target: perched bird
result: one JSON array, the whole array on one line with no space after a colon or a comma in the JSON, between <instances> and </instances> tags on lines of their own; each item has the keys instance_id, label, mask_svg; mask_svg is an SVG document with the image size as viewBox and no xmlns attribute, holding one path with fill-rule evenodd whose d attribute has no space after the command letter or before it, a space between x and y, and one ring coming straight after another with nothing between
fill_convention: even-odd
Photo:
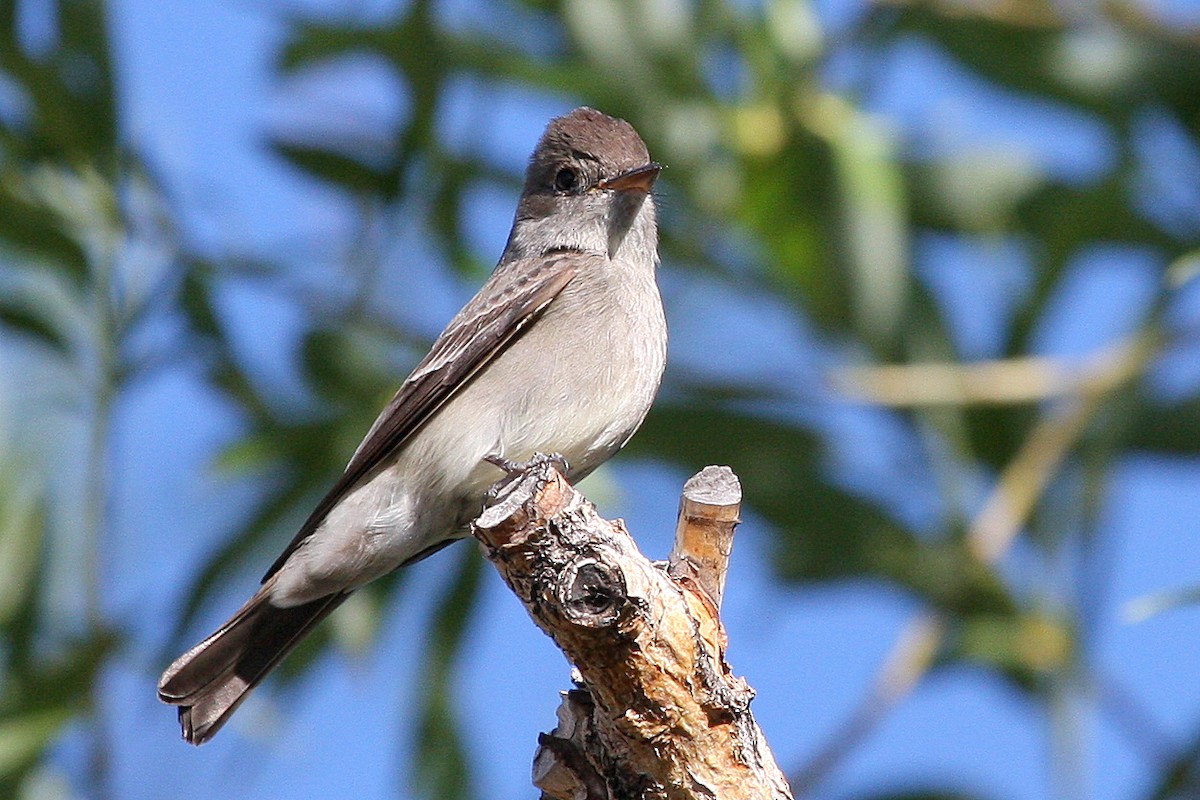
<instances>
[{"instance_id":1,"label":"perched bird","mask_svg":"<svg viewBox=\"0 0 1200 800\"><path fill-rule=\"evenodd\" d=\"M199 745L214 735L251 691L301 639L358 587L426 556L465 535L488 487L504 475L496 463L525 461L538 452L562 455L573 481L586 476L628 442L649 411L664 369L667 333L655 272L658 259L655 209L650 191L661 169L631 125L584 106L550 122L531 157L509 238L496 269L482 288L452 320L373 424L343 473L266 574L258 591L218 630L178 658L162 675L157 691L163 701L177 706L184 739Z\"/></svg>"}]
</instances>

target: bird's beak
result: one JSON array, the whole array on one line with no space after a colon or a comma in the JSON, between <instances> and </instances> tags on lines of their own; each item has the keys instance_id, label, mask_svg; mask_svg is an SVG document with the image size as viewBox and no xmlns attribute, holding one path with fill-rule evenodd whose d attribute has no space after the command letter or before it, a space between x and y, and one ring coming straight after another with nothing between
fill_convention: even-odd
<instances>
[{"instance_id":1,"label":"bird's beak","mask_svg":"<svg viewBox=\"0 0 1200 800\"><path fill-rule=\"evenodd\" d=\"M663 168L662 164L652 162L646 165L627 171L608 179L603 180L598 183L598 188L605 190L649 192Z\"/></svg>"}]
</instances>

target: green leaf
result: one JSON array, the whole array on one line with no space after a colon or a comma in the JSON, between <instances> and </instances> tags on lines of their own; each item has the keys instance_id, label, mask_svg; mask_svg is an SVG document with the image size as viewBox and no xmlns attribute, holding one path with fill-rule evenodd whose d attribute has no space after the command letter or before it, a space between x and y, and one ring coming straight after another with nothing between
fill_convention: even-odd
<instances>
[{"instance_id":1,"label":"green leaf","mask_svg":"<svg viewBox=\"0 0 1200 800\"><path fill-rule=\"evenodd\" d=\"M397 380L381 357L381 351L368 347L368 341L351 321L337 328L317 328L304 337L301 352L302 367L309 386L325 401L362 413L366 418L361 432L364 432ZM356 412L354 422L362 418Z\"/></svg>"},{"instance_id":2,"label":"green leaf","mask_svg":"<svg viewBox=\"0 0 1200 800\"><path fill-rule=\"evenodd\" d=\"M957 616L990 615L1011 615L1016 606L1008 590L995 571L980 562L965 545L965 539L960 535L946 541L923 542L909 538L880 541L871 545L877 549L869 565L873 574L892 580L909 589L937 608Z\"/></svg>"},{"instance_id":3,"label":"green leaf","mask_svg":"<svg viewBox=\"0 0 1200 800\"><path fill-rule=\"evenodd\" d=\"M1125 440L1127 446L1140 450L1146 450L1166 455L1189 456L1200 453L1200 397L1193 397L1183 401L1167 405L1155 403L1144 398L1140 404L1140 412L1126 417L1126 423L1129 427Z\"/></svg>"},{"instance_id":4,"label":"green leaf","mask_svg":"<svg viewBox=\"0 0 1200 800\"><path fill-rule=\"evenodd\" d=\"M898 163L898 142L885 126L848 103L830 98L818 105L817 113L823 120L823 128L831 149L842 199L843 231L841 238L849 255L844 261L852 277L851 323L856 334L878 352L885 353L899 338L901 321L906 317L905 299L908 294L910 246L902 176Z\"/></svg>"},{"instance_id":5,"label":"green leaf","mask_svg":"<svg viewBox=\"0 0 1200 800\"><path fill-rule=\"evenodd\" d=\"M796 131L791 140L770 158L746 157L743 162L743 195L738 207L743 223L753 232L766 250L765 261L770 275L785 292L792 292L802 298L806 311L828 329L848 331L852 328L853 316L849 270L844 269L830 240L829 233L838 223L833 205L826 202L826 198L837 195L838 187L831 151L825 144Z\"/></svg>"},{"instance_id":6,"label":"green leaf","mask_svg":"<svg viewBox=\"0 0 1200 800\"><path fill-rule=\"evenodd\" d=\"M1076 636L1068 620L1038 613L1000 615L981 613L964 618L956 627L946 647L948 660L965 660L989 667L1008 677L1016 685L1031 691L1043 683L1046 677L1065 668L1076 655Z\"/></svg>"},{"instance_id":7,"label":"green leaf","mask_svg":"<svg viewBox=\"0 0 1200 800\"><path fill-rule=\"evenodd\" d=\"M50 210L21 198L5 187L5 182L0 179L0 241L13 249L34 256L32 264L60 273L75 285L83 285L87 278L89 269L86 255L81 245L71 234L64 221Z\"/></svg>"},{"instance_id":8,"label":"green leaf","mask_svg":"<svg viewBox=\"0 0 1200 800\"><path fill-rule=\"evenodd\" d=\"M4 691L0 698L0 791L11 791L37 763L65 725L87 708L92 701L91 693L100 666L113 651L118 639L108 631L94 630L87 639L58 645L53 653L37 652L29 644L26 632L0 626L0 656L4 656L7 663L2 663ZM23 619L17 625L24 626L29 622Z\"/></svg>"},{"instance_id":9,"label":"green leaf","mask_svg":"<svg viewBox=\"0 0 1200 800\"><path fill-rule=\"evenodd\" d=\"M71 349L70 335L55 326L46 316L44 312L24 298L16 296L0 297L0 324L42 343L61 355L68 355Z\"/></svg>"},{"instance_id":10,"label":"green leaf","mask_svg":"<svg viewBox=\"0 0 1200 800\"><path fill-rule=\"evenodd\" d=\"M73 715L71 710L64 708L51 708L0 719L0 781L29 769Z\"/></svg>"},{"instance_id":11,"label":"green leaf","mask_svg":"<svg viewBox=\"0 0 1200 800\"><path fill-rule=\"evenodd\" d=\"M121 640L115 631L94 628L83 638L62 644L52 653L30 652L28 648L13 659L6 674L5 692L0 698L0 719L34 711L63 709L73 714L86 709L92 701L92 688L98 671L107 657L114 653Z\"/></svg>"},{"instance_id":12,"label":"green leaf","mask_svg":"<svg viewBox=\"0 0 1200 800\"><path fill-rule=\"evenodd\" d=\"M212 279L213 267L206 260L192 259L187 262L180 291L179 307L197 333L206 338L218 339L223 337L223 328L220 322L214 305Z\"/></svg>"},{"instance_id":13,"label":"green leaf","mask_svg":"<svg viewBox=\"0 0 1200 800\"><path fill-rule=\"evenodd\" d=\"M270 141L270 147L278 155L305 173L319 180L355 193L364 193L388 197L395 195L399 178L395 165L372 166L356 158L323 148L277 141Z\"/></svg>"},{"instance_id":14,"label":"green leaf","mask_svg":"<svg viewBox=\"0 0 1200 800\"><path fill-rule=\"evenodd\" d=\"M291 27L289 39L279 51L278 64L282 73L289 74L314 65L356 54L369 53L391 58L409 42L405 36L402 24L398 21L375 26L345 25L308 21L300 21Z\"/></svg>"},{"instance_id":15,"label":"green leaf","mask_svg":"<svg viewBox=\"0 0 1200 800\"><path fill-rule=\"evenodd\" d=\"M1039 410L1031 405L997 406L972 405L963 410L962 418L965 423L970 454L997 471L1007 465L1024 443L1032 427L1037 422Z\"/></svg>"},{"instance_id":16,"label":"green leaf","mask_svg":"<svg viewBox=\"0 0 1200 800\"><path fill-rule=\"evenodd\" d=\"M450 264L461 274L478 274L483 266L480 259L473 254L468 246L469 238L462 232L464 191L476 173L475 165L466 162L448 161L439 165L443 174L438 180L431 211L431 222L438 235L436 240Z\"/></svg>"},{"instance_id":17,"label":"green leaf","mask_svg":"<svg viewBox=\"0 0 1200 800\"><path fill-rule=\"evenodd\" d=\"M23 159L29 162L45 161L92 169L109 180L115 180L120 163L113 78L105 3L94 0L57 0L49 16L56 24L52 46L35 58L26 56L16 37L10 33L7 46L0 46L0 65L21 87L32 108L27 132L20 148Z\"/></svg>"},{"instance_id":18,"label":"green leaf","mask_svg":"<svg viewBox=\"0 0 1200 800\"><path fill-rule=\"evenodd\" d=\"M991 80L1015 90L1066 101L1074 105L1084 104L1088 99L1071 91L1049 70L1063 38L1063 29L1050 25L1039 27L1015 24L1002 20L987 19L985 15L952 15L944 13L932 4L928 6L905 6L896 16L894 23L896 30L932 38L962 64Z\"/></svg>"},{"instance_id":19,"label":"green leaf","mask_svg":"<svg viewBox=\"0 0 1200 800\"><path fill-rule=\"evenodd\" d=\"M6 470L0 478L0 632L9 626L20 609L28 604L31 595L36 591L46 522L45 503L38 495L22 487Z\"/></svg>"}]
</instances>

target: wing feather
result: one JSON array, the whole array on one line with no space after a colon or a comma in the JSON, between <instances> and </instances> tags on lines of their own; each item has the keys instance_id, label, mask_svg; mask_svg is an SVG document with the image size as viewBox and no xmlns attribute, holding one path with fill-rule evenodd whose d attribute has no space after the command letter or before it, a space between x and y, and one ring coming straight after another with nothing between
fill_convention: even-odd
<instances>
[{"instance_id":1,"label":"wing feather","mask_svg":"<svg viewBox=\"0 0 1200 800\"><path fill-rule=\"evenodd\" d=\"M519 260L502 265L473 299L454 318L381 413L351 459L344 473L311 513L294 538L262 578L264 582L282 567L293 552L315 531L333 508L353 489L400 450L412 435L477 372L485 368L504 348L511 344L569 283L582 264L578 254L564 254L556 258L540 257L537 264Z\"/></svg>"}]
</instances>

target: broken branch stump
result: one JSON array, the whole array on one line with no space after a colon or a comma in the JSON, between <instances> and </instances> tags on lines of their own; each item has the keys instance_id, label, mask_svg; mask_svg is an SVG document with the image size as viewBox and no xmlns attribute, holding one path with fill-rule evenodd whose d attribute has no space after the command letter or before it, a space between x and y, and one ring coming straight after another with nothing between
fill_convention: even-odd
<instances>
[{"instance_id":1,"label":"broken branch stump","mask_svg":"<svg viewBox=\"0 0 1200 800\"><path fill-rule=\"evenodd\" d=\"M589 501L573 488L548 460L540 460L500 485L473 529L489 557L540 628L550 636L575 667L578 688L564 694L555 732L540 736L533 783L552 800L614 800L662 798L673 800L790 800L791 792L749 708L754 691L730 670L724 659L725 639L717 612L740 499L736 476L726 468L710 467L689 481L683 502L676 544L668 570L649 562L638 550L622 523L603 520Z\"/></svg>"}]
</instances>

